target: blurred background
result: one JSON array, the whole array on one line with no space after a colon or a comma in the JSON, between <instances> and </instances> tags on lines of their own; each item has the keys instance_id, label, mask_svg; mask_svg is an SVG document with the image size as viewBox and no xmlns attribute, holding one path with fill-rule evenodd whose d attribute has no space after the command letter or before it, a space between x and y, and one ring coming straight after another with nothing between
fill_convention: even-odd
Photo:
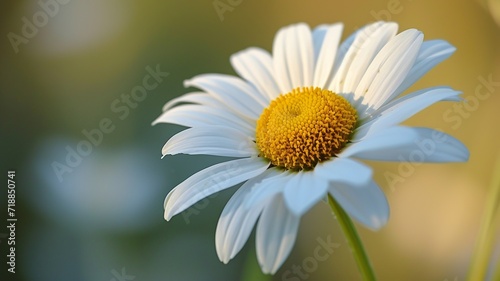
<instances>
[{"instance_id":1,"label":"blurred background","mask_svg":"<svg viewBox=\"0 0 500 281\"><path fill-rule=\"evenodd\" d=\"M325 204L319 204L302 219L298 240L290 257L275 276L263 276L257 264L253 235L238 256L227 265L220 264L215 251L215 229L220 212L235 188L229 189L177 216L168 223L163 219L163 200L168 191L194 172L222 159L213 157L170 156L160 160L161 148L168 138L183 128L172 125L150 125L166 102L189 91L183 87L182 81L200 73L234 73L229 63L229 55L250 46L258 46L271 51L274 33L282 26L304 21L312 27L323 23L344 22L344 38L356 29L374 20L392 20L400 23L400 29L417 28L424 32L426 39L445 39L457 47L457 53L425 75L411 90L438 85L448 85L463 92L469 103L459 112L449 103L441 103L412 118L406 124L440 129L463 141L471 151L470 162L455 164L412 164L399 182L388 180L390 174L401 174L402 164L369 162L392 207L389 224L377 233L358 227L379 280L465 280L478 231L495 161L499 157L500 55L500 1L450 0L305 1L291 0L207 0L203 1L63 0L17 1L5 0L0 3L0 63L2 172L16 170L16 275L7 273L7 229L0 230L0 280L52 281L56 280L87 281L204 280L361 280L343 235ZM326 261L310 261L321 239L334 241L338 246ZM492 267L500 263L500 238L489 262ZM6 221L6 186L2 194L0 220ZM144 76L156 73L148 89L142 88ZM298 265L303 269L300 273L293 271ZM496 234L500 230L497 215Z\"/></svg>"}]
</instances>

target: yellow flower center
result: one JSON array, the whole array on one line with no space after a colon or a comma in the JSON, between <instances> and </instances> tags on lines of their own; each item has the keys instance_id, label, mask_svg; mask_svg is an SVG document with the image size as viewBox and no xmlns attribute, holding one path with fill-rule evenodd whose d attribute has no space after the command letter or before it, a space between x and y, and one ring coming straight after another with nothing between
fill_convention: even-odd
<instances>
[{"instance_id":1,"label":"yellow flower center","mask_svg":"<svg viewBox=\"0 0 500 281\"><path fill-rule=\"evenodd\" d=\"M256 143L262 157L269 159L273 165L287 169L300 170L310 170L319 162L324 161L336 155L348 141L357 121L357 112L345 98L328 90L313 87L305 88L295 89L285 95L281 95L273 101L263 112L257 122L256 133Z\"/></svg>"}]
</instances>

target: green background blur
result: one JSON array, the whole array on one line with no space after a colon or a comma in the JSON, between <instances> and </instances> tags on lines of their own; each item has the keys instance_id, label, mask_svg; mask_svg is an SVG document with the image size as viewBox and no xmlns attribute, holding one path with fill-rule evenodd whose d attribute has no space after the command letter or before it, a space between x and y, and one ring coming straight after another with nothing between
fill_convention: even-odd
<instances>
[{"instance_id":1,"label":"green background blur","mask_svg":"<svg viewBox=\"0 0 500 281\"><path fill-rule=\"evenodd\" d=\"M376 179L389 198L391 217L387 226L377 233L358 227L379 280L464 280L473 249L495 160L499 157L500 120L500 1L449 0L311 1L297 0L219 1L232 7L219 15L212 0L200 1L65 0L47 22L16 48L11 44L8 33L22 34L23 16L30 20L42 9L38 1L4 1L0 5L0 62L2 173L14 168L17 182L16 275L6 273L7 229L0 227L0 280L54 281L163 280L288 280L361 280L344 237L325 204L320 204L302 218L299 236L291 255L275 276L263 276L257 265L253 235L239 255L227 265L220 263L215 252L214 236L218 217L234 188L225 191L167 222L163 218L163 200L168 191L195 171L221 160L214 157L169 156L161 161L161 148L167 139L183 128L172 125L150 125L167 101L189 91L183 87L183 80L202 73L234 73L229 63L229 55L254 45L271 51L274 34L281 26L304 21L312 27L324 23L345 22L343 39L357 28L378 19L398 21L401 30L415 28L422 30L426 39L445 39L458 48L457 52L426 75L411 90L445 84L462 91L469 104L463 113L454 112L452 103L441 103L410 119L406 124L440 129L462 140L471 151L470 162L457 164L414 164L405 167L397 163L370 163L375 169ZM93 149L58 179L53 163L65 164L68 153L87 138L81 132L96 130L104 118L111 120L114 131L105 134ZM149 66L170 74L142 100L119 114L111 105L125 106L120 97L142 83ZM328 258L301 275L286 273L310 260L319 240L329 238L340 245ZM0 220L6 222L7 186L2 187ZM496 81L493 86L482 88L483 100L474 96L481 79ZM384 176L406 168L404 181L390 182ZM491 266L500 264L500 239L497 239Z\"/></svg>"}]
</instances>

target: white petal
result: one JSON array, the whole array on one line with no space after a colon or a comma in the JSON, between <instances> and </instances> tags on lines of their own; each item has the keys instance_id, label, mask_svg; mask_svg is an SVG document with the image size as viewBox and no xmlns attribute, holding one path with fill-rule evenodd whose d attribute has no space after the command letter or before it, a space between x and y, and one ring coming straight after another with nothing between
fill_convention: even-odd
<instances>
[{"instance_id":1,"label":"white petal","mask_svg":"<svg viewBox=\"0 0 500 281\"><path fill-rule=\"evenodd\" d=\"M265 174L265 178L259 183L254 186L252 192L245 202L245 208L249 209L253 208L261 202L267 201L268 199L273 197L277 194L283 192L286 184L289 180L293 179L294 173L288 171L284 171L278 168L274 167L266 170Z\"/></svg>"},{"instance_id":2,"label":"white petal","mask_svg":"<svg viewBox=\"0 0 500 281\"><path fill-rule=\"evenodd\" d=\"M407 76L401 84L395 91L395 96L399 95L421 78L422 76L439 63L451 56L455 52L456 48L447 42L443 40L432 40L423 42L418 55L414 64Z\"/></svg>"},{"instance_id":3,"label":"white petal","mask_svg":"<svg viewBox=\"0 0 500 281\"><path fill-rule=\"evenodd\" d=\"M469 160L469 152L466 146L461 142L452 136L448 134L429 128L418 127L413 129L418 133L418 140L415 141L414 150L408 149L406 155L408 155L410 161L413 161L411 153L416 149L420 150L425 154L425 158L424 162L463 162Z\"/></svg>"},{"instance_id":4,"label":"white petal","mask_svg":"<svg viewBox=\"0 0 500 281\"><path fill-rule=\"evenodd\" d=\"M219 101L215 99L211 96L204 92L191 92L193 93L188 93L181 96L173 99L166 103L162 109L163 113L164 112L172 108L181 103L194 103L202 105L206 105L210 107L224 108L225 106Z\"/></svg>"},{"instance_id":5,"label":"white petal","mask_svg":"<svg viewBox=\"0 0 500 281\"><path fill-rule=\"evenodd\" d=\"M394 107L401 103L426 93L430 91L440 90L445 91L445 90L449 91L453 91L453 89L449 87L445 86L438 86L436 87L432 87L419 90L403 96L399 98L393 100L385 104L371 113L371 114L366 116L364 119L360 119L361 123L362 124L366 123L379 116L381 112L385 111L390 108ZM452 96L452 97L441 100L443 101L462 101L461 97Z\"/></svg>"},{"instance_id":6,"label":"white petal","mask_svg":"<svg viewBox=\"0 0 500 281\"><path fill-rule=\"evenodd\" d=\"M365 226L374 230L378 230L387 223L389 216L389 206L385 195L375 182L371 181L368 184L361 188L354 188L351 186L339 183L334 183L330 185L329 190L331 194L347 214Z\"/></svg>"},{"instance_id":7,"label":"white petal","mask_svg":"<svg viewBox=\"0 0 500 281\"><path fill-rule=\"evenodd\" d=\"M329 181L342 183L349 184L355 187L363 186L367 184L372 178L372 169L356 160L348 158L339 157L317 164L314 170L314 174L319 177L321 177Z\"/></svg>"},{"instance_id":8,"label":"white petal","mask_svg":"<svg viewBox=\"0 0 500 281\"><path fill-rule=\"evenodd\" d=\"M298 172L294 173L293 178L287 182L284 191L284 196L285 202L291 212L297 216L301 216L305 213L326 195L328 184L327 180L315 177L313 172L307 171L309 172Z\"/></svg>"},{"instance_id":9,"label":"white petal","mask_svg":"<svg viewBox=\"0 0 500 281\"><path fill-rule=\"evenodd\" d=\"M376 117L370 121L365 123L356 129L355 139L359 139L373 132L398 124L402 122L438 101L451 99L461 94L458 92L448 88L435 88L428 91L404 100L404 101L397 103L383 111L377 113Z\"/></svg>"},{"instance_id":10,"label":"white petal","mask_svg":"<svg viewBox=\"0 0 500 281\"><path fill-rule=\"evenodd\" d=\"M173 155L183 153L193 155L202 154L209 155L233 157L241 157L256 156L258 152L252 137L232 128L221 126L206 126L187 129L178 133L169 139L162 149L163 156L168 154Z\"/></svg>"},{"instance_id":11,"label":"white petal","mask_svg":"<svg viewBox=\"0 0 500 281\"><path fill-rule=\"evenodd\" d=\"M368 67L377 54L388 41L396 34L398 26L394 23L387 23L377 22L364 28L356 33L356 37L347 52L329 88L335 92L345 94L354 93L356 88Z\"/></svg>"},{"instance_id":12,"label":"white petal","mask_svg":"<svg viewBox=\"0 0 500 281\"><path fill-rule=\"evenodd\" d=\"M307 25L302 23L283 28L278 31L273 44L273 62L276 79L282 93L288 93L293 89L299 87L307 87L312 85L314 59L311 33Z\"/></svg>"},{"instance_id":13,"label":"white petal","mask_svg":"<svg viewBox=\"0 0 500 281\"><path fill-rule=\"evenodd\" d=\"M360 48L350 66L349 71L345 79L343 91L341 92L347 93L356 92L357 87L370 68L369 67L383 48L397 32L397 24L393 23L387 23L381 26L378 30L370 34L369 37Z\"/></svg>"},{"instance_id":14,"label":"white petal","mask_svg":"<svg viewBox=\"0 0 500 281\"><path fill-rule=\"evenodd\" d=\"M263 109L268 106L268 104L257 91L256 89L239 78L227 75L217 74L202 74L184 82L185 87L196 87L205 91L227 105L227 108L234 112L255 120L259 117Z\"/></svg>"},{"instance_id":15,"label":"white petal","mask_svg":"<svg viewBox=\"0 0 500 281\"><path fill-rule=\"evenodd\" d=\"M330 25L326 24L322 24L317 26L312 30L313 50L314 56L314 65L317 65L318 61L319 55L323 46L324 40L327 33Z\"/></svg>"},{"instance_id":16,"label":"white petal","mask_svg":"<svg viewBox=\"0 0 500 281\"><path fill-rule=\"evenodd\" d=\"M343 25L339 23L327 26L327 25L318 26L312 33L315 52L315 65L313 85L325 89L333 77L333 68L337 54L337 50L342 33Z\"/></svg>"},{"instance_id":17,"label":"white petal","mask_svg":"<svg viewBox=\"0 0 500 281\"><path fill-rule=\"evenodd\" d=\"M276 78L276 81L279 87L281 93L286 93L290 92L293 88L289 72L289 68L287 63L286 50L287 49L286 42L286 35L288 27L282 27L277 33L274 39L272 56L273 58L273 67Z\"/></svg>"},{"instance_id":18,"label":"white petal","mask_svg":"<svg viewBox=\"0 0 500 281\"><path fill-rule=\"evenodd\" d=\"M369 159L375 155L381 155L391 153L392 150L398 147L407 145L416 139L418 135L415 131L407 127L396 126L375 132L358 142L348 145L338 156L343 158L354 157Z\"/></svg>"},{"instance_id":19,"label":"white petal","mask_svg":"<svg viewBox=\"0 0 500 281\"><path fill-rule=\"evenodd\" d=\"M259 48L252 47L239 52L231 56L231 63L236 72L242 77L253 84L260 92L265 93L268 101L273 99L280 95L280 91L275 78L272 58L268 52Z\"/></svg>"},{"instance_id":20,"label":"white petal","mask_svg":"<svg viewBox=\"0 0 500 281\"><path fill-rule=\"evenodd\" d=\"M399 34L387 43L370 65L355 91L355 98L358 99L364 97L361 101L363 105L367 106L370 110L360 112L360 118L364 118L364 115L380 107L386 102L391 100L395 91L403 81L409 72L414 63L423 40L423 34L419 31L414 29L410 29Z\"/></svg>"},{"instance_id":21,"label":"white petal","mask_svg":"<svg viewBox=\"0 0 500 281\"><path fill-rule=\"evenodd\" d=\"M253 190L255 185L270 174L266 171L258 176L254 177L243 184L235 193L227 203L219 219L216 231L216 248L219 259L224 263L228 262L239 252L246 242L256 222L258 217L262 211L268 200L265 200L250 209L245 208L244 203Z\"/></svg>"},{"instance_id":22,"label":"white petal","mask_svg":"<svg viewBox=\"0 0 500 281\"><path fill-rule=\"evenodd\" d=\"M277 195L273 201L266 205L257 225L256 238L257 257L263 272L269 274L274 274L284 262L290 253L295 242L299 225L300 217L296 216L288 210L282 197Z\"/></svg>"},{"instance_id":23,"label":"white petal","mask_svg":"<svg viewBox=\"0 0 500 281\"><path fill-rule=\"evenodd\" d=\"M173 216L183 211L200 200L212 194L235 185L251 178L258 176L266 170L269 164L260 158L244 158L225 162L214 165L198 172L188 178L170 191L165 200L165 212L164 216L167 221Z\"/></svg>"},{"instance_id":24,"label":"white petal","mask_svg":"<svg viewBox=\"0 0 500 281\"><path fill-rule=\"evenodd\" d=\"M251 121L226 110L227 109L201 105L183 105L168 110L163 113L153 122L153 125L159 123L166 123L175 124L188 127L201 127L217 125L229 127L237 130L248 135L254 135L255 131L255 121Z\"/></svg>"},{"instance_id":25,"label":"white petal","mask_svg":"<svg viewBox=\"0 0 500 281\"><path fill-rule=\"evenodd\" d=\"M365 26L357 30L353 33L340 45L334 67L334 77L327 88L337 93L343 93L342 91L346 76L352 62L360 48L366 40L369 34L378 29L384 23L380 21ZM357 42L355 46L353 46L353 42ZM360 34L364 34L364 36L360 36ZM353 47L351 50L351 45Z\"/></svg>"},{"instance_id":26,"label":"white petal","mask_svg":"<svg viewBox=\"0 0 500 281\"><path fill-rule=\"evenodd\" d=\"M360 31L361 32L365 31L366 33L365 28L370 26L373 24L369 24L357 30L341 43L337 51L337 53L333 69L334 76L336 74L346 55L352 44L358 36ZM374 24L375 25L379 25L383 23L379 22Z\"/></svg>"},{"instance_id":27,"label":"white petal","mask_svg":"<svg viewBox=\"0 0 500 281\"><path fill-rule=\"evenodd\" d=\"M361 141L352 145L340 154L345 154L344 157L351 156L370 160L389 161L430 162L459 162L466 161L469 156L468 149L458 140L447 134L427 128L392 127L377 133L371 134Z\"/></svg>"}]
</instances>

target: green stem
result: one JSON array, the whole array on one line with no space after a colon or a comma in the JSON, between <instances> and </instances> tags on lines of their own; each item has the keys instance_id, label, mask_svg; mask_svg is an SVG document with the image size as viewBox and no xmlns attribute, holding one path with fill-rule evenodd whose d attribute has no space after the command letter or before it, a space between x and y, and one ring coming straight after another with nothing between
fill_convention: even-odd
<instances>
[{"instance_id":1,"label":"green stem","mask_svg":"<svg viewBox=\"0 0 500 281\"><path fill-rule=\"evenodd\" d=\"M476 242L476 249L471 264L468 276L468 280L485 280L487 274L489 263L491 257L495 237L494 232L495 230L493 226L495 215L500 205L500 159L498 157L487 199L486 205L479 232L478 238Z\"/></svg>"},{"instance_id":2,"label":"green stem","mask_svg":"<svg viewBox=\"0 0 500 281\"><path fill-rule=\"evenodd\" d=\"M335 200L331 195L328 195L328 201L330 206L332 210L336 216L339 223L346 237L355 259L359 269L365 281L375 281L376 279L375 275L358 234L351 220L342 208Z\"/></svg>"}]
</instances>

